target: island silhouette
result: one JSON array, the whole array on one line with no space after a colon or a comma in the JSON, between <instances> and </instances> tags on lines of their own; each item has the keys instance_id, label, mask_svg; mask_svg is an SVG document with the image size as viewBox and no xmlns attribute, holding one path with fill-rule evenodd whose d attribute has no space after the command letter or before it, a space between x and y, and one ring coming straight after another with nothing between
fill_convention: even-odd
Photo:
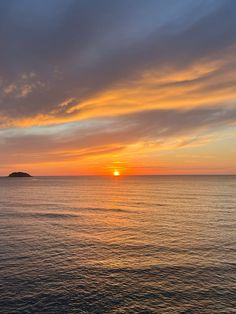
<instances>
[{"instance_id":1,"label":"island silhouette","mask_svg":"<svg viewBox=\"0 0 236 314\"><path fill-rule=\"evenodd\" d=\"M8 175L10 176L7 177L33 177L29 174L24 172L14 172Z\"/></svg>"}]
</instances>

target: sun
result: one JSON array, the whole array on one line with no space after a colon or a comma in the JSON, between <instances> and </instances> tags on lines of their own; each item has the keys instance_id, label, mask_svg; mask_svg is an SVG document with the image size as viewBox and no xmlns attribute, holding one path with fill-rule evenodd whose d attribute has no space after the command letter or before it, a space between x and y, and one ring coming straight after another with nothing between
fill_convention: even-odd
<instances>
[{"instance_id":1,"label":"sun","mask_svg":"<svg viewBox=\"0 0 236 314\"><path fill-rule=\"evenodd\" d=\"M118 170L114 170L113 175L114 176L120 176L120 172Z\"/></svg>"}]
</instances>

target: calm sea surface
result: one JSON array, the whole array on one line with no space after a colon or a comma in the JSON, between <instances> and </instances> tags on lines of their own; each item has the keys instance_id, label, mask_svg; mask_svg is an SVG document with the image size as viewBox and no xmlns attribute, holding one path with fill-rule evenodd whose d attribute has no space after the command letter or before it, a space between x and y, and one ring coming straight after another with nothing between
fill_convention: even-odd
<instances>
[{"instance_id":1,"label":"calm sea surface","mask_svg":"<svg viewBox=\"0 0 236 314\"><path fill-rule=\"evenodd\" d=\"M236 176L155 176L151 177L130 177L108 178L96 177L62 178L0 178L0 313L166 313L236 313Z\"/></svg>"}]
</instances>

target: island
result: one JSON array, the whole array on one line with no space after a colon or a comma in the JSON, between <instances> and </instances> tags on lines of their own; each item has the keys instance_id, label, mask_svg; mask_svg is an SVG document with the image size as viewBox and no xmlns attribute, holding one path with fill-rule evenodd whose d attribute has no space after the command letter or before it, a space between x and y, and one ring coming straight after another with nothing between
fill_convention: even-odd
<instances>
[{"instance_id":1,"label":"island","mask_svg":"<svg viewBox=\"0 0 236 314\"><path fill-rule=\"evenodd\" d=\"M21 177L19 178L26 177L33 177L29 174L24 172L14 172L8 175L10 176L7 177Z\"/></svg>"}]
</instances>

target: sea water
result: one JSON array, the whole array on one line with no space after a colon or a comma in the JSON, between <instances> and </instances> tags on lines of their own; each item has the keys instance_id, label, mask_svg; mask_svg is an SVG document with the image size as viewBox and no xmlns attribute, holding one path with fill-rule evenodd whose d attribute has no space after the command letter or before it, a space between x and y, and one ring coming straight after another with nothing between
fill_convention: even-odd
<instances>
[{"instance_id":1,"label":"sea water","mask_svg":"<svg viewBox=\"0 0 236 314\"><path fill-rule=\"evenodd\" d=\"M236 176L134 176L130 177L46 177L24 178L0 178L0 313L152 313L235 313L236 272Z\"/></svg>"}]
</instances>

